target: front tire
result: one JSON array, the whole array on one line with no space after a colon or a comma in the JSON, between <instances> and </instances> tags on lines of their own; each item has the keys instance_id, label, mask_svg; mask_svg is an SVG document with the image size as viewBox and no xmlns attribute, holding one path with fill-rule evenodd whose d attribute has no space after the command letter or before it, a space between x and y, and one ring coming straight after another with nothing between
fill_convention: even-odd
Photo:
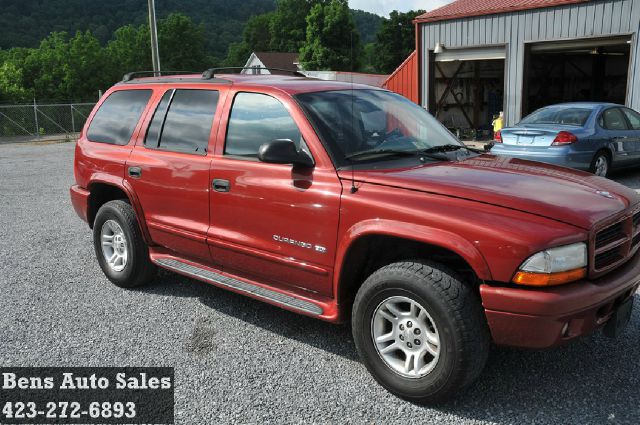
<instances>
[{"instance_id":1,"label":"front tire","mask_svg":"<svg viewBox=\"0 0 640 425\"><path fill-rule=\"evenodd\" d=\"M98 261L103 272L111 282L120 287L131 288L147 284L154 278L156 271L155 265L150 261L148 248L142 236L134 210L128 202L121 200L116 200L108 202L101 206L96 216L93 227L93 235L94 247Z\"/></svg>"},{"instance_id":2,"label":"front tire","mask_svg":"<svg viewBox=\"0 0 640 425\"><path fill-rule=\"evenodd\" d=\"M591 164L590 168L590 172L598 176L607 177L609 173L611 165L611 161L608 154L603 151L599 151L594 157Z\"/></svg>"},{"instance_id":3,"label":"front tire","mask_svg":"<svg viewBox=\"0 0 640 425\"><path fill-rule=\"evenodd\" d=\"M367 369L383 387L402 398L419 403L434 403L448 399L472 383L481 373L488 357L490 338L483 310L477 294L450 270L436 263L415 261L390 264L373 273L364 283L356 295L352 316L352 332L357 349Z\"/></svg>"}]
</instances>

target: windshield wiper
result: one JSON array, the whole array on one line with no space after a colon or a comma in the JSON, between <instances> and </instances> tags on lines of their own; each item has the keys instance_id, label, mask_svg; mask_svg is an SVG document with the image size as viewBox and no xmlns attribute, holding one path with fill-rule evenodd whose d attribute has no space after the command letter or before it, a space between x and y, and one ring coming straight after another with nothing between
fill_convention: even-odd
<instances>
[{"instance_id":1,"label":"windshield wiper","mask_svg":"<svg viewBox=\"0 0 640 425\"><path fill-rule=\"evenodd\" d=\"M466 146L467 145L447 144L443 145L434 146L420 151L424 153L447 152L451 152L456 151L463 149L471 152L480 153L485 153L484 151Z\"/></svg>"},{"instance_id":2,"label":"windshield wiper","mask_svg":"<svg viewBox=\"0 0 640 425\"><path fill-rule=\"evenodd\" d=\"M367 157L384 156L415 156L420 154L416 151L403 150L385 149L372 150L368 150L356 152L345 156L346 159L351 160L355 160Z\"/></svg>"}]
</instances>

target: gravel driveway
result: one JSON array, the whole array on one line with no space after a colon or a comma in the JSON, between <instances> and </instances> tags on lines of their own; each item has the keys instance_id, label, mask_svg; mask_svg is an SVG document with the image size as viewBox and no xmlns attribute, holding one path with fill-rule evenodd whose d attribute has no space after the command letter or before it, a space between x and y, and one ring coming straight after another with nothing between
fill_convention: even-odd
<instances>
[{"instance_id":1,"label":"gravel driveway","mask_svg":"<svg viewBox=\"0 0 640 425\"><path fill-rule=\"evenodd\" d=\"M0 366L174 366L176 371L176 424L279 423L459 423L640 424L640 305L635 309L630 327L622 339L611 341L598 334L562 348L544 352L495 349L479 382L451 403L434 408L414 405L392 396L376 384L358 360L348 326L333 325L300 316L167 272L159 275L155 286L133 291L120 289L109 283L95 262L89 229L75 214L69 202L68 188L72 183L73 143L47 145L0 145ZM616 178L639 189L639 173L627 173Z\"/></svg>"}]
</instances>

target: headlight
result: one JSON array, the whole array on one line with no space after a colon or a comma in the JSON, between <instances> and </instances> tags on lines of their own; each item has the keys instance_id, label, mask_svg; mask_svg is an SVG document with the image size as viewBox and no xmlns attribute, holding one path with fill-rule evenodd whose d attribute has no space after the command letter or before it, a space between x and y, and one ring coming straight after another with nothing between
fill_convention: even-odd
<instances>
[{"instance_id":1,"label":"headlight","mask_svg":"<svg viewBox=\"0 0 640 425\"><path fill-rule=\"evenodd\" d=\"M563 284L586 277L587 255L587 247L585 243L581 242L538 252L530 257L522 264L512 280L516 284L536 286L550 286Z\"/></svg>"}]
</instances>

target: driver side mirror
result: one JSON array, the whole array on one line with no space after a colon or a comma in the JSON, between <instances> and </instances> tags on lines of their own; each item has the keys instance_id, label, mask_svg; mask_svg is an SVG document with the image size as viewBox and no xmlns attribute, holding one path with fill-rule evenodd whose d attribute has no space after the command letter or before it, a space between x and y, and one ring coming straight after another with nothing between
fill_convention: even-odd
<instances>
[{"instance_id":1,"label":"driver side mirror","mask_svg":"<svg viewBox=\"0 0 640 425\"><path fill-rule=\"evenodd\" d=\"M270 142L265 143L260 146L258 153L258 159L263 162L267 163L282 164L291 164L295 166L312 167L315 165L313 158L306 152L297 149L295 143L289 139L277 139Z\"/></svg>"}]
</instances>

